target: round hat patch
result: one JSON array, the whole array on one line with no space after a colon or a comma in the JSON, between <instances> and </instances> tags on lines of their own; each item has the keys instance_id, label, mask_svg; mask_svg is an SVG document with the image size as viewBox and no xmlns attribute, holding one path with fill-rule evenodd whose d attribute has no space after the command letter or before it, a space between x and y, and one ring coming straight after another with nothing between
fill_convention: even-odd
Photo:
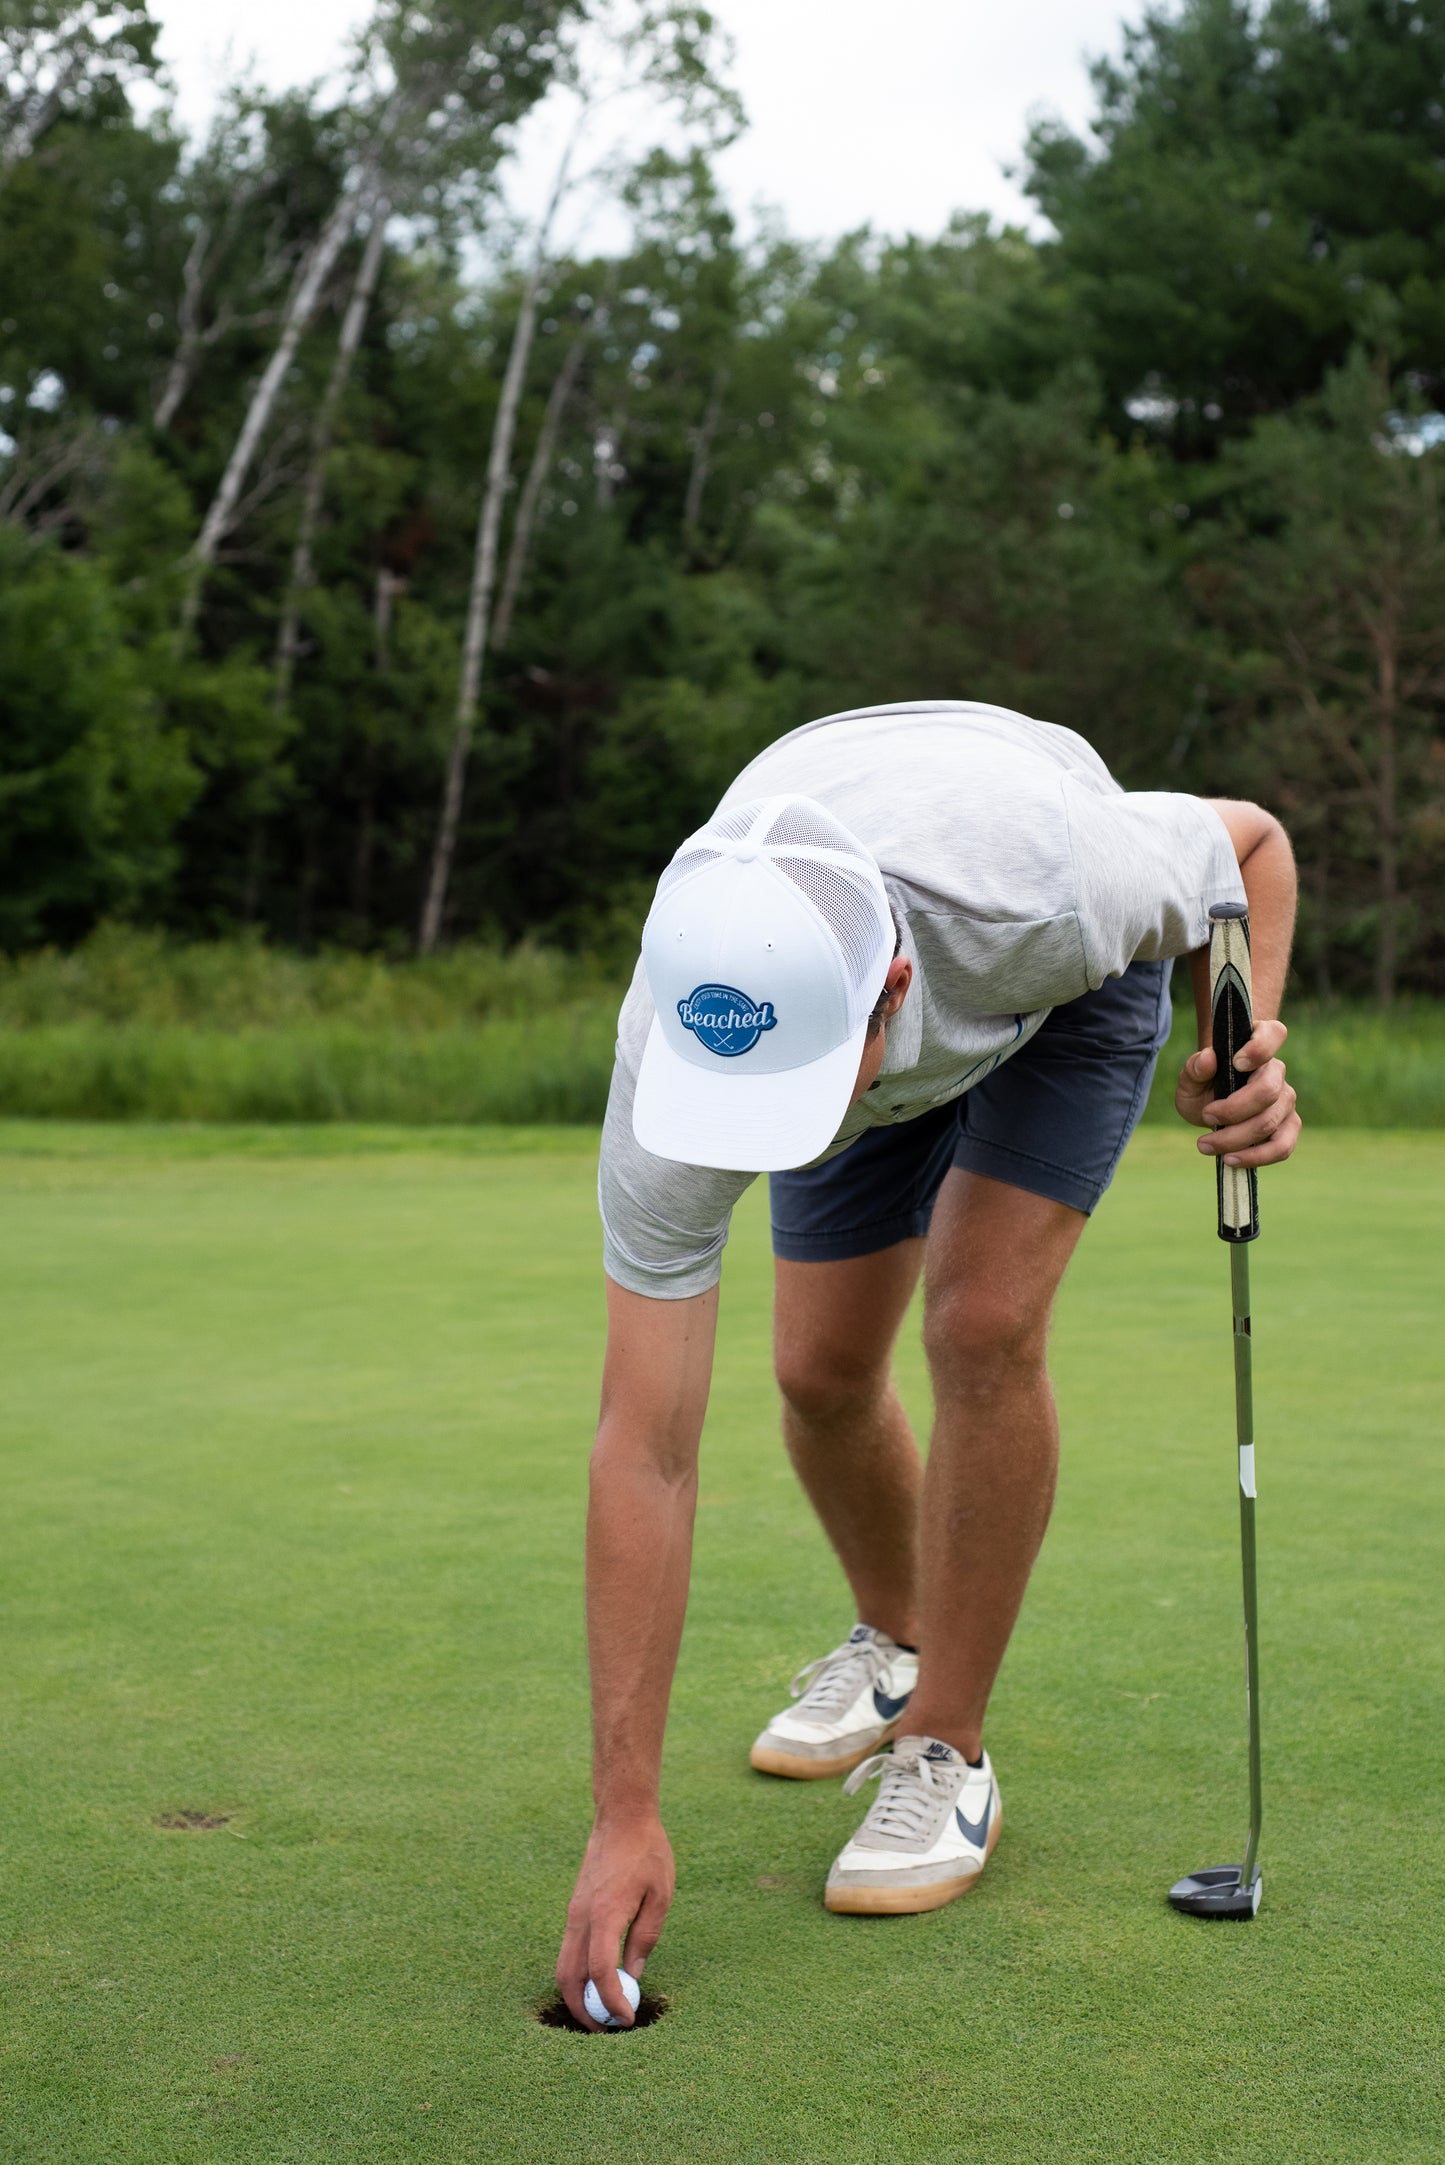
<instances>
[{"instance_id":1,"label":"round hat patch","mask_svg":"<svg viewBox=\"0 0 1445 2165\"><path fill-rule=\"evenodd\" d=\"M676 1005L683 1027L691 1031L705 1049L721 1057L737 1057L752 1050L764 1032L774 1028L777 1019L771 1002L755 1002L734 988L716 985L701 985Z\"/></svg>"}]
</instances>

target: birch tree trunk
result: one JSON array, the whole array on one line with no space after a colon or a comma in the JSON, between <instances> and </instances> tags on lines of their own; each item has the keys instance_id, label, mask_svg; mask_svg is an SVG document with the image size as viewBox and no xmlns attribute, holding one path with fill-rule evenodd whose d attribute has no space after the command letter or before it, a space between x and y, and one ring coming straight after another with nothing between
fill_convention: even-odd
<instances>
[{"instance_id":1,"label":"birch tree trunk","mask_svg":"<svg viewBox=\"0 0 1445 2165\"><path fill-rule=\"evenodd\" d=\"M181 299L178 309L179 338L168 368L165 382L153 408L156 427L163 429L169 427L190 383L201 341L200 326L200 304L206 257L211 243L211 227L203 221L199 224L183 266Z\"/></svg>"},{"instance_id":2,"label":"birch tree trunk","mask_svg":"<svg viewBox=\"0 0 1445 2165\"><path fill-rule=\"evenodd\" d=\"M685 535L695 537L699 525L704 489L709 475L712 449L721 417L723 399L729 378L729 369L720 365L716 370L702 421L693 438L693 456L684 506L683 523Z\"/></svg>"},{"instance_id":3,"label":"birch tree trunk","mask_svg":"<svg viewBox=\"0 0 1445 2165\"><path fill-rule=\"evenodd\" d=\"M232 519L248 471L302 337L316 311L325 283L358 218L366 191L344 189L318 237L305 268L288 301L276 347L255 389L221 480L190 555L191 570L182 610L182 629L189 633L197 616L205 580Z\"/></svg>"},{"instance_id":4,"label":"birch tree trunk","mask_svg":"<svg viewBox=\"0 0 1445 2165\"><path fill-rule=\"evenodd\" d=\"M468 755L474 732L496 570L503 505L510 480L510 461L527 364L534 336L543 268L540 250L525 285L494 424L485 485L479 517L452 740L446 770L443 798L417 945L422 956L432 953L439 935L454 856Z\"/></svg>"},{"instance_id":5,"label":"birch tree trunk","mask_svg":"<svg viewBox=\"0 0 1445 2165\"><path fill-rule=\"evenodd\" d=\"M324 495L325 462L330 448L336 415L351 372L374 294L383 257L390 204L383 195L372 201L370 230L342 324L332 367L313 421L299 520L275 651L272 697L273 710L281 714L288 704L300 645L300 619L304 596L314 582L314 547Z\"/></svg>"},{"instance_id":6,"label":"birch tree trunk","mask_svg":"<svg viewBox=\"0 0 1445 2165\"><path fill-rule=\"evenodd\" d=\"M492 641L493 651L501 651L508 642L517 600L527 563L542 490L553 464L563 414L577 378L589 339L606 324L606 312L602 311L578 330L554 381L540 427L532 459L519 500L505 571L496 611Z\"/></svg>"},{"instance_id":7,"label":"birch tree trunk","mask_svg":"<svg viewBox=\"0 0 1445 2165\"><path fill-rule=\"evenodd\" d=\"M177 309L177 343L152 410L156 427L167 428L193 385L203 353L235 329L268 327L278 320L278 310L264 308L239 316L223 299L213 322L204 327L202 321L205 286L250 199L259 191L254 186L233 193L219 227L204 219L199 223L182 269L182 290Z\"/></svg>"},{"instance_id":8,"label":"birch tree trunk","mask_svg":"<svg viewBox=\"0 0 1445 2165\"><path fill-rule=\"evenodd\" d=\"M65 96L84 73L84 56L78 52L70 56L48 92L43 93L26 107L17 106L5 115L6 126L0 132L0 176L4 176L33 153L41 139L59 117Z\"/></svg>"},{"instance_id":9,"label":"birch tree trunk","mask_svg":"<svg viewBox=\"0 0 1445 2165\"><path fill-rule=\"evenodd\" d=\"M495 418L478 526L451 746L446 767L442 804L418 935L419 954L433 953L440 932L455 850L468 757L475 726L497 568L500 530L505 497L510 484L511 457L554 219L567 188L571 160L588 116L585 105L562 156L538 232L534 259L526 281Z\"/></svg>"},{"instance_id":10,"label":"birch tree trunk","mask_svg":"<svg viewBox=\"0 0 1445 2165\"><path fill-rule=\"evenodd\" d=\"M1378 739L1377 772L1378 897L1379 914L1374 975L1375 1002L1383 1009L1393 1005L1398 965L1399 871L1397 740L1398 708L1398 655L1395 624L1386 623L1377 634L1377 717Z\"/></svg>"},{"instance_id":11,"label":"birch tree trunk","mask_svg":"<svg viewBox=\"0 0 1445 2165\"><path fill-rule=\"evenodd\" d=\"M353 914L363 935L369 930L371 882L376 826L375 814L380 745L378 721L374 713L366 734L361 759L358 819L351 873L351 901ZM383 565L377 572L373 605L373 668L381 681L390 669L390 642L395 600L406 591L407 582ZM379 686L379 697L385 697L384 687Z\"/></svg>"},{"instance_id":12,"label":"birch tree trunk","mask_svg":"<svg viewBox=\"0 0 1445 2165\"><path fill-rule=\"evenodd\" d=\"M619 402L610 421L602 425L597 432L593 446L594 481L597 505L605 510L612 503L615 481L623 471L620 455L627 421L627 408L624 400Z\"/></svg>"}]
</instances>

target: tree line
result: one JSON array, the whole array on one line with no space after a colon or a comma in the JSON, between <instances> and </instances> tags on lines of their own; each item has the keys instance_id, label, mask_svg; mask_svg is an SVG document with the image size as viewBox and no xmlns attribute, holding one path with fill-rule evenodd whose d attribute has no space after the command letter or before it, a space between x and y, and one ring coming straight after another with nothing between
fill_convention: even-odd
<instances>
[{"instance_id":1,"label":"tree line","mask_svg":"<svg viewBox=\"0 0 1445 2165\"><path fill-rule=\"evenodd\" d=\"M1023 153L1043 238L961 211L940 235L811 244L774 225L743 239L714 179L715 154L741 122L717 22L677 0L378 0L340 84L282 96L237 83L198 142L138 89L157 69L145 0L0 0L0 946L70 943L110 916L205 936L249 925L284 943L423 951L475 933L624 952L659 866L743 762L775 734L832 708L927 695L992 699L1081 730L1128 785L1256 795L1288 821L1304 874L1299 977L1316 995L1445 991L1445 539L1445 0L1189 0L1130 31L1120 61L1098 67L1090 135L1040 124ZM544 100L560 117L551 207L528 222L508 208L505 163L519 126ZM626 241L599 253L587 241L601 202Z\"/></svg>"}]
</instances>

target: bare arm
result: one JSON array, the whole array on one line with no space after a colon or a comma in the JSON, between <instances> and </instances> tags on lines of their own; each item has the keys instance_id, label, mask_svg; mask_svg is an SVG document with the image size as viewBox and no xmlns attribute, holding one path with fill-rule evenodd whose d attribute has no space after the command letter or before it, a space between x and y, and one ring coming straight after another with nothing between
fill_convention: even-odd
<instances>
[{"instance_id":1,"label":"bare arm","mask_svg":"<svg viewBox=\"0 0 1445 2165\"><path fill-rule=\"evenodd\" d=\"M1176 1091L1176 1106L1184 1120L1215 1131L1199 1140L1202 1154L1224 1155L1227 1163L1256 1167L1286 1159L1296 1147L1301 1127L1294 1090L1278 1055L1289 1033L1279 1018L1294 927L1297 885L1292 849L1282 824L1263 808L1245 801L1206 800L1225 825L1235 849L1249 906L1255 1025L1249 1043L1237 1057L1237 1066L1249 1072L1249 1082L1230 1097L1215 1102L1211 1095L1216 1065L1212 1049L1207 948L1188 957L1197 1013L1200 1048L1183 1066Z\"/></svg>"},{"instance_id":2,"label":"bare arm","mask_svg":"<svg viewBox=\"0 0 1445 2165\"><path fill-rule=\"evenodd\" d=\"M660 1819L659 1794L663 1731L686 1605L696 1495L698 1446L710 1382L717 1309L717 1291L681 1301L652 1301L608 1282L608 1335L600 1419L592 1459L587 1544L587 1621L592 1678L595 1823L570 1906L556 1977L571 2012L591 2027L582 1998L589 1975L612 2013L631 2022L615 1973L625 1938L624 1966L637 1977L658 1938L674 1888L672 1853Z\"/></svg>"}]
</instances>

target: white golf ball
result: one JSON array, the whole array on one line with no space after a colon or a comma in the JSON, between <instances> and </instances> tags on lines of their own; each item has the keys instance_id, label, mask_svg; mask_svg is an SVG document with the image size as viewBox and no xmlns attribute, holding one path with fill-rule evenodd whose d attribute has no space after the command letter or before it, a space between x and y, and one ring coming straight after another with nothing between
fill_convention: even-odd
<instances>
[{"instance_id":1,"label":"white golf ball","mask_svg":"<svg viewBox=\"0 0 1445 2165\"><path fill-rule=\"evenodd\" d=\"M584 2005L589 2016L595 2021L606 2027L621 2027L617 2018L608 2012L594 1982L589 1979L584 1994ZM635 2013L640 2003L640 1985L627 1971L619 1969L616 1975L628 2004Z\"/></svg>"}]
</instances>

